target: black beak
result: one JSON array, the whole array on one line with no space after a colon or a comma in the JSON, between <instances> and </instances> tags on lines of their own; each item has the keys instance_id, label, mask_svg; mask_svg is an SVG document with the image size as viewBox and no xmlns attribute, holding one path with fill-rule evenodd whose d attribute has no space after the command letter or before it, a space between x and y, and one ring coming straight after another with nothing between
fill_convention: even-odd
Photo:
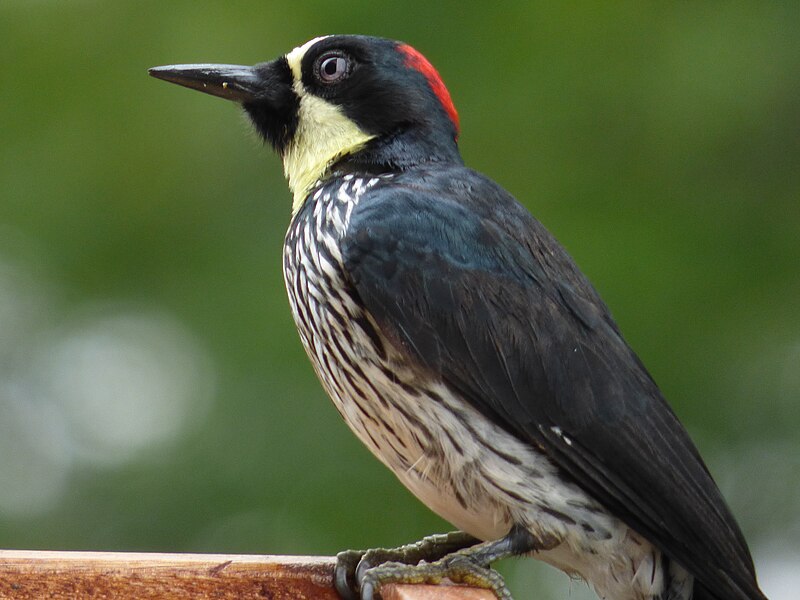
<instances>
[{"instance_id":1,"label":"black beak","mask_svg":"<svg viewBox=\"0 0 800 600\"><path fill-rule=\"evenodd\" d=\"M256 101L264 91L264 78L259 75L254 67L234 65L200 64L174 65L154 67L148 70L151 76L189 88L230 100L245 103Z\"/></svg>"},{"instance_id":2,"label":"black beak","mask_svg":"<svg viewBox=\"0 0 800 600\"><path fill-rule=\"evenodd\" d=\"M254 66L204 64L159 66L148 70L151 76L192 89L240 103L249 115L260 135L281 153L294 135L298 124L299 99L293 89L293 77L287 61L282 57L273 61L261 63Z\"/></svg>"}]
</instances>

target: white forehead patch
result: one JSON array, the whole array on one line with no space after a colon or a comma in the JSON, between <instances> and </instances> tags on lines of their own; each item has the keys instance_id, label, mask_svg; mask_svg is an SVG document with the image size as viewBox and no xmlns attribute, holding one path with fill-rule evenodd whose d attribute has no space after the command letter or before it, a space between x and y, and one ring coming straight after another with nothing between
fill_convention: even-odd
<instances>
[{"instance_id":1,"label":"white forehead patch","mask_svg":"<svg viewBox=\"0 0 800 600\"><path fill-rule=\"evenodd\" d=\"M302 45L295 48L286 55L286 59L290 67L295 81L301 81L302 77L301 63L303 58L308 50L310 48L318 42L331 36L327 35L314 38Z\"/></svg>"}]
</instances>

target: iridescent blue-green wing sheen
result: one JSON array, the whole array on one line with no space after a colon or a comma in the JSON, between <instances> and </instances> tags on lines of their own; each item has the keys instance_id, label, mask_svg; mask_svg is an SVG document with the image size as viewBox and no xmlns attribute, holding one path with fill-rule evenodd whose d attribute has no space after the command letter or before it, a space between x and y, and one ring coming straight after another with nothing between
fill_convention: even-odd
<instances>
[{"instance_id":1,"label":"iridescent blue-green wing sheen","mask_svg":"<svg viewBox=\"0 0 800 600\"><path fill-rule=\"evenodd\" d=\"M401 175L367 192L353 211L347 234L340 244L346 273L366 308L389 339L481 413L508 432L546 453L563 473L613 513L696 576L695 598L740 599L763 598L756 583L752 561L742 534L690 438L637 357L624 340L603 302L566 252L532 215L491 180L460 166L428 172L420 170L406 180Z\"/></svg>"}]
</instances>

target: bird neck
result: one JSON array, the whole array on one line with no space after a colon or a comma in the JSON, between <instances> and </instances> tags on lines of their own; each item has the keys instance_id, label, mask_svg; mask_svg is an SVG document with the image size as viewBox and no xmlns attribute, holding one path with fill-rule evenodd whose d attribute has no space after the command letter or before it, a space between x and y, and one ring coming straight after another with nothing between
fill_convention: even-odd
<instances>
[{"instance_id":1,"label":"bird neck","mask_svg":"<svg viewBox=\"0 0 800 600\"><path fill-rule=\"evenodd\" d=\"M378 175L405 171L421 165L436 163L464 165L455 141L450 133L427 131L416 128L400 130L392 134L372 138L333 159L323 170L322 176L318 177L315 184L301 189L294 189L294 201L291 213L296 214L302 207L315 186L332 178L351 173Z\"/></svg>"},{"instance_id":2,"label":"bird neck","mask_svg":"<svg viewBox=\"0 0 800 600\"><path fill-rule=\"evenodd\" d=\"M457 145L450 133L415 128L402 130L372 139L357 151L341 158L333 167L332 171L361 171L371 173L381 173L403 171L425 163L438 163L463 164Z\"/></svg>"}]
</instances>

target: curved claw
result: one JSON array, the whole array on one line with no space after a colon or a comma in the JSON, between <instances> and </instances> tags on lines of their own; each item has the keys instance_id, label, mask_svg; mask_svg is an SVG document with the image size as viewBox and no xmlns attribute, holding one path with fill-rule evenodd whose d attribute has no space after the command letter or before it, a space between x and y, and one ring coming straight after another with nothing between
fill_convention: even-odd
<instances>
[{"instance_id":1,"label":"curved claw","mask_svg":"<svg viewBox=\"0 0 800 600\"><path fill-rule=\"evenodd\" d=\"M346 550L338 553L336 564L334 570L334 587L342 600L359 600L359 598L363 598L363 594L359 594L359 583L362 579L357 576L357 568L360 564L365 551Z\"/></svg>"},{"instance_id":2,"label":"curved claw","mask_svg":"<svg viewBox=\"0 0 800 600\"><path fill-rule=\"evenodd\" d=\"M361 600L375 600L375 589L372 583L366 582L363 586L361 590Z\"/></svg>"},{"instance_id":3,"label":"curved claw","mask_svg":"<svg viewBox=\"0 0 800 600\"><path fill-rule=\"evenodd\" d=\"M388 561L397 559L396 553L382 549L370 549L363 553L356 567L354 575L358 586L361 584L367 571Z\"/></svg>"},{"instance_id":4,"label":"curved claw","mask_svg":"<svg viewBox=\"0 0 800 600\"><path fill-rule=\"evenodd\" d=\"M367 571L375 566L366 558L362 557L355 569L354 577L359 586L363 580L365 575Z\"/></svg>"}]
</instances>

